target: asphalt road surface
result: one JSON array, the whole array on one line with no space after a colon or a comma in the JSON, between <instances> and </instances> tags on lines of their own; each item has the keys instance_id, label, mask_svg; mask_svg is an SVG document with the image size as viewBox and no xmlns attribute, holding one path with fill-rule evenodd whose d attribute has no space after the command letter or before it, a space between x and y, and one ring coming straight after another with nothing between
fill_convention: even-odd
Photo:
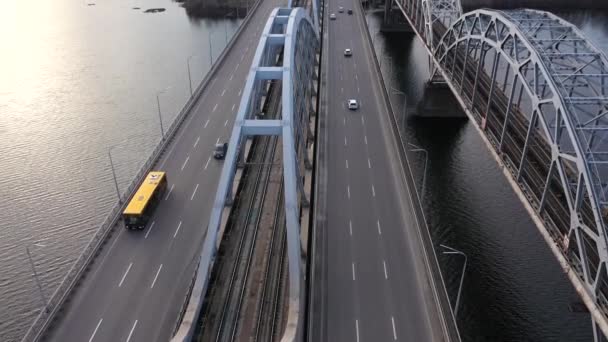
<instances>
[{"instance_id":1,"label":"asphalt road surface","mask_svg":"<svg viewBox=\"0 0 608 342\"><path fill-rule=\"evenodd\" d=\"M324 52L327 57L327 115L325 119L328 132L325 150L327 179L325 212L323 228L317 241L321 241L318 251L322 276L316 279L317 294L323 298L318 313L321 317L313 337L323 341L444 341L441 317L433 298L431 283L425 267L416 219L398 156L396 142L391 131L388 110L382 98L378 76L372 62L371 47L364 35L364 17L354 0L331 0L325 12L325 21L328 43ZM357 99L361 108L353 112L347 109L347 99ZM345 48L352 49L353 57L344 57ZM328 20L331 13L336 13L337 20ZM344 14L337 11L340 6L344 7ZM353 15L346 14L348 9L353 9Z\"/></svg>"},{"instance_id":2,"label":"asphalt road surface","mask_svg":"<svg viewBox=\"0 0 608 342\"><path fill-rule=\"evenodd\" d=\"M212 151L216 141L226 141L231 131L241 94L261 32L272 9L284 3L279 0L264 0L246 28L238 38L231 52L208 87L198 100L191 113L157 165L156 169L167 171L168 189L166 197L162 200L148 226L144 231L128 231L121 226L107 243L66 307L57 324L48 334L49 340L62 342L77 341L166 341L170 338L192 275L192 263L204 237L222 166L220 162L212 158Z\"/></svg>"}]
</instances>

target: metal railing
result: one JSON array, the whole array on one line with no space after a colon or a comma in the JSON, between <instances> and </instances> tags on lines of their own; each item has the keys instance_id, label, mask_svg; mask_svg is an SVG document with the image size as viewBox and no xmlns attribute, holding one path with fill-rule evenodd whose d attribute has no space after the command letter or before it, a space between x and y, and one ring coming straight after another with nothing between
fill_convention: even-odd
<instances>
[{"instance_id":1,"label":"metal railing","mask_svg":"<svg viewBox=\"0 0 608 342\"><path fill-rule=\"evenodd\" d=\"M422 245L430 280L434 295L436 297L440 316L443 320L446 338L450 341L460 341L460 337L453 310L452 310L447 293L446 287L432 241L419 194L413 178L413 174L406 151L406 145L398 125L398 121L392 104L375 50L372 38L362 5L359 1L358 3L359 9L363 13L364 17L365 36L372 50L373 64L379 79L382 96L386 104L389 113L390 125L396 140L398 153L403 174L406 185L411 190L407 191L414 194L410 196L413 206L414 212L416 218L420 217L421 221L418 225L418 230Z\"/></svg>"},{"instance_id":2,"label":"metal railing","mask_svg":"<svg viewBox=\"0 0 608 342\"><path fill-rule=\"evenodd\" d=\"M62 306L71 294L75 286L81 278L88 265L93 261L106 240L114 229L122 211L128 200L136 190L138 186L156 163L174 137L179 128L190 113L192 108L217 72L225 59L225 55L232 49L234 42L241 32L241 28L247 23L247 17L221 53L194 92L189 98L171 124L165 134L159 141L151 154L141 167L118 202L113 206L109 213L94 234L80 255L76 260L50 298L46 307L42 309L22 339L21 342L36 341L41 338L45 330L53 320ZM259 0L252 7L248 16L256 10Z\"/></svg>"}]
</instances>

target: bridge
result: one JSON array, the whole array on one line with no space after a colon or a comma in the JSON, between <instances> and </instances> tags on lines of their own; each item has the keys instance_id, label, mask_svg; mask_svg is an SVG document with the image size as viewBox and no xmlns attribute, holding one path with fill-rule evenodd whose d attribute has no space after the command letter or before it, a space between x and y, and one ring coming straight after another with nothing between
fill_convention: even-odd
<instances>
[{"instance_id":1,"label":"bridge","mask_svg":"<svg viewBox=\"0 0 608 342\"><path fill-rule=\"evenodd\" d=\"M360 2L352 0L326 4L306 3L308 11L277 0L260 0L150 157L33 324L23 341L115 341L190 341L208 289L210 277L249 142L254 136L278 136L282 142L283 204L286 223L289 280L287 322L282 340L338 341L383 340L458 341L459 337L409 164L375 54ZM549 13L529 10L505 11L477 10L463 15L459 0L397 0L395 4L427 47L432 72L431 83L448 86L482 136L592 314L596 338L607 333L606 242L605 233L607 156L604 135L607 130L606 58L573 26ZM118 215L147 171L153 169L168 171L170 189L156 211L151 224L140 234L127 232L118 220ZM280 119L265 119L258 115L272 82L282 84ZM314 196L305 190L310 149L316 148ZM211 147L219 141L230 141L224 165L211 160ZM344 14L336 23L325 19L340 6L354 9L353 16ZM311 250L306 243L305 213L312 202ZM361 109L352 113L344 106L348 98L358 98ZM347 47L354 52L350 59L342 55ZM304 271L308 257L311 268L307 278Z\"/></svg>"},{"instance_id":2,"label":"bridge","mask_svg":"<svg viewBox=\"0 0 608 342\"><path fill-rule=\"evenodd\" d=\"M431 83L446 83L503 169L509 181L529 212L546 241L591 313L595 339L608 334L607 315L606 225L607 207L606 196L608 173L608 146L606 142L608 103L606 80L608 73L608 59L575 26L548 12L524 9L504 11L478 10L463 14L460 0L397 0L395 3L424 44L431 61Z\"/></svg>"}]
</instances>

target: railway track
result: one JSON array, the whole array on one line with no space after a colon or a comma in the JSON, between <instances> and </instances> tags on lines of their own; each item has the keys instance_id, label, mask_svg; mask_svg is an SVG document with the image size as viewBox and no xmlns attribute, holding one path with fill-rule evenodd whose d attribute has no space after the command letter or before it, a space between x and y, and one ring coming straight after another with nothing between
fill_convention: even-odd
<instances>
[{"instance_id":1,"label":"railway track","mask_svg":"<svg viewBox=\"0 0 608 342\"><path fill-rule=\"evenodd\" d=\"M275 210L273 225L270 241L270 249L269 256L266 263L264 273L264 279L258 312L256 322L254 337L254 341L274 341L280 329L281 297L285 278L284 270L286 249L285 218L283 209L284 205L283 201L280 201ZM279 198L282 198L283 192L283 184L282 182L279 191Z\"/></svg>"}]
</instances>

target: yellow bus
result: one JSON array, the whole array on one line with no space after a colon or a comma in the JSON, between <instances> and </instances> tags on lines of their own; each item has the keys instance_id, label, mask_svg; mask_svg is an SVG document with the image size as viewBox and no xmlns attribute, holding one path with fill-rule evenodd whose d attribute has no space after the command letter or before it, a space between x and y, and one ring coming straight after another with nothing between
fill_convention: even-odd
<instances>
[{"instance_id":1,"label":"yellow bus","mask_svg":"<svg viewBox=\"0 0 608 342\"><path fill-rule=\"evenodd\" d=\"M147 176L124 210L122 215L125 223L125 227L129 229L144 229L154 209L162 198L163 195L167 187L166 173L161 171L151 171Z\"/></svg>"}]
</instances>

